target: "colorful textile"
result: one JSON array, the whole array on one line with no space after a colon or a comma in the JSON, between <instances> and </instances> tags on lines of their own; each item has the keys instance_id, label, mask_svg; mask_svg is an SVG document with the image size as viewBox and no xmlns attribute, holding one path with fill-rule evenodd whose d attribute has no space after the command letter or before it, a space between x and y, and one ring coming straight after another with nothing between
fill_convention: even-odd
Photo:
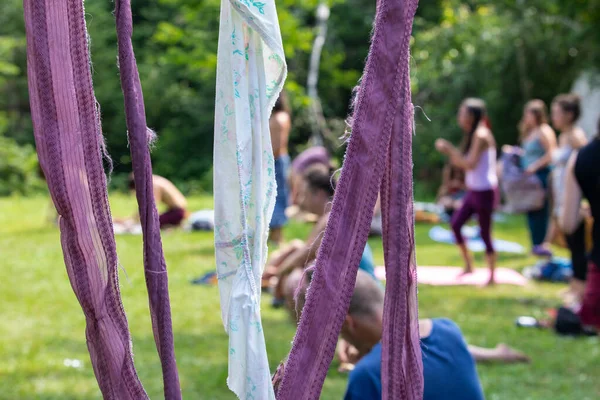
<instances>
[{"instance_id":1,"label":"colorful textile","mask_svg":"<svg viewBox=\"0 0 600 400\"><path fill-rule=\"evenodd\" d=\"M119 291L117 268L117 256L102 160L103 140L100 125L100 118L92 86L83 4L81 0L58 0L52 1L24 0L24 9L27 43L28 75L31 111L38 155L59 219L63 252L69 279L86 318L86 339L94 372L104 398L137 400L148 398L138 378L133 362L130 334Z\"/></svg>"},{"instance_id":2,"label":"colorful textile","mask_svg":"<svg viewBox=\"0 0 600 400\"><path fill-rule=\"evenodd\" d=\"M530 175L526 174L521 166L521 157L518 152L504 153L502 159L502 172L501 187L505 202L505 211L513 213L520 213L542 209L547 198L547 191L537 175Z\"/></svg>"},{"instance_id":3,"label":"colorful textile","mask_svg":"<svg viewBox=\"0 0 600 400\"><path fill-rule=\"evenodd\" d=\"M24 4L28 41L28 72L31 108L38 153L54 203L60 216L61 239L69 278L86 317L86 335L93 368L104 397L112 399L141 399L148 398L134 370L129 332L118 289L117 258L102 159L104 148L97 105L93 92L82 0L32 1L26 0ZM132 25L130 2L117 0L115 12L119 45L119 57L129 135L144 241L144 261L154 335L163 369L165 399L181 399L174 353L166 269L160 241L159 222L152 192L152 176L142 94L131 42Z\"/></svg>"},{"instance_id":4,"label":"colorful textile","mask_svg":"<svg viewBox=\"0 0 600 400\"><path fill-rule=\"evenodd\" d=\"M118 50L118 57L122 90L124 95L125 111L139 213L143 233L144 259L144 269L154 338L161 361L165 396L166 400L181 399L181 392L175 358L166 265L162 248L159 217L154 198L152 169L150 157L149 144L154 138L154 133L147 128L142 90L132 43L133 26L130 0L115 0L115 15L117 28Z\"/></svg>"},{"instance_id":5,"label":"colorful textile","mask_svg":"<svg viewBox=\"0 0 600 400\"><path fill-rule=\"evenodd\" d=\"M261 279L267 255L268 226L273 213L276 188L273 154L269 129L269 116L284 82L287 70L274 0L259 2L221 0L221 9L217 71L214 152L215 247L223 323L229 335L229 367L228 386L240 399L274 399L260 313Z\"/></svg>"},{"instance_id":6,"label":"colorful textile","mask_svg":"<svg viewBox=\"0 0 600 400\"><path fill-rule=\"evenodd\" d=\"M465 238L468 250L475 252L481 252L485 251L485 244L480 235L479 227L465 226L461 229L461 234ZM440 226L433 226L429 232L429 238L436 242L450 244L456 244L455 237L453 232ZM494 250L501 253L506 253L521 254L525 253L525 248L518 243L499 239L494 239L493 244Z\"/></svg>"},{"instance_id":7,"label":"colorful textile","mask_svg":"<svg viewBox=\"0 0 600 400\"><path fill-rule=\"evenodd\" d=\"M323 383L332 359L353 291L358 267L368 235L378 193L381 189L384 253L387 271L382 348L382 399L419 400L423 398L423 379L418 327L414 238L412 175L412 144L413 110L411 102L409 71L409 44L413 20L417 4L416 0L379 0L371 48L355 106L350 139L327 227L317 258L315 270L292 349L285 366L281 367L276 375L279 400L311 400L319 398Z\"/></svg>"},{"instance_id":8,"label":"colorful textile","mask_svg":"<svg viewBox=\"0 0 600 400\"><path fill-rule=\"evenodd\" d=\"M465 275L463 267L435 266L419 266L417 269L418 283L421 284L437 286L454 286L463 285L484 286L489 282L490 272L488 268L475 268L472 273ZM495 269L495 280L497 284L504 285L526 286L528 279L515 270L500 267ZM381 280L386 280L385 271L385 267L379 265L375 270L376 277Z\"/></svg>"}]
</instances>

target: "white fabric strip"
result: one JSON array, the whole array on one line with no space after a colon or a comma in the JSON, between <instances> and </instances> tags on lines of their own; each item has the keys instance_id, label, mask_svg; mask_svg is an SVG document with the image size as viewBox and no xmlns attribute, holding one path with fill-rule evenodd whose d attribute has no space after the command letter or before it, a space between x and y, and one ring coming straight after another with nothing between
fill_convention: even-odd
<instances>
[{"instance_id":1,"label":"white fabric strip","mask_svg":"<svg viewBox=\"0 0 600 400\"><path fill-rule=\"evenodd\" d=\"M229 335L229 366L228 387L241 399L274 399L260 313L260 282L267 255L268 226L273 212L276 190L274 162L269 129L269 119L271 111L283 86L287 70L274 0L255 1L251 0L222 0L220 22L217 72L214 153L215 248L223 324Z\"/></svg>"}]
</instances>

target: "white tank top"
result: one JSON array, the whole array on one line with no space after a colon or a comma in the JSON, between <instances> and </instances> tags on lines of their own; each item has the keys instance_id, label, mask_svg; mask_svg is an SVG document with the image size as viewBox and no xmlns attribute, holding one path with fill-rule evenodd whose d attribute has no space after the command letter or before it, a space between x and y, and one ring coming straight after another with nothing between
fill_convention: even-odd
<instances>
[{"instance_id":1,"label":"white tank top","mask_svg":"<svg viewBox=\"0 0 600 400\"><path fill-rule=\"evenodd\" d=\"M467 188L470 190L481 191L493 189L497 188L498 182L496 163L496 151L495 147L489 147L481 156L475 168L467 171L465 179Z\"/></svg>"}]
</instances>

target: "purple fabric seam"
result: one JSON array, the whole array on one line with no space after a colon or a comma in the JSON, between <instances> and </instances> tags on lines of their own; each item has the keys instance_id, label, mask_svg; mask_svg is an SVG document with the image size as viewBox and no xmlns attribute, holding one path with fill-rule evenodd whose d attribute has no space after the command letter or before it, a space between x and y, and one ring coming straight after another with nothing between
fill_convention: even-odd
<instances>
[{"instance_id":1,"label":"purple fabric seam","mask_svg":"<svg viewBox=\"0 0 600 400\"><path fill-rule=\"evenodd\" d=\"M131 38L133 30L130 0L115 0L115 14L117 30L120 75L125 104L125 110L137 198L144 242L144 258L145 274L154 336L163 371L164 393L167 400L181 400L181 392L174 350L172 324L168 288L167 270L161 243L159 218L153 195L152 171L142 90Z\"/></svg>"},{"instance_id":2,"label":"purple fabric seam","mask_svg":"<svg viewBox=\"0 0 600 400\"><path fill-rule=\"evenodd\" d=\"M337 340L352 294L361 253L366 241L377 193L384 174L386 186L382 192L389 206L385 206L384 238L387 269L391 271L392 287L400 287L400 293L386 292L384 349L392 355L386 358L383 371L384 399L422 399L423 390L416 306L416 274L410 269L415 267L412 231L412 183L411 136L412 119L410 99L408 62L409 58L408 42L417 1L395 2L381 0L378 6L372 44L356 105L352 131L331 214L317 259L315 271L297 332L277 394L279 400L318 399L335 349ZM382 103L387 104L386 113L378 112ZM400 170L391 171L390 161L399 166ZM392 244L393 239L403 238L403 244ZM359 193L351 192L356 187L366 188ZM394 178L403 179L393 184ZM389 204L392 194L395 202ZM385 376L396 372L396 376Z\"/></svg>"},{"instance_id":3,"label":"purple fabric seam","mask_svg":"<svg viewBox=\"0 0 600 400\"><path fill-rule=\"evenodd\" d=\"M118 285L116 250L110 218L110 211L106 195L106 178L102 169L101 146L102 134L95 115L95 100L92 86L83 7L80 0L65 0L54 2L48 10L44 1L24 0L27 41L28 74L31 109L37 150L53 201L60 216L61 241L68 274L74 291L86 317L86 336L93 369L105 399L141 399L147 397L134 369L126 318L121 303ZM88 222L86 213L88 205L95 218L93 223ZM61 58L51 51L51 45L65 56Z\"/></svg>"}]
</instances>

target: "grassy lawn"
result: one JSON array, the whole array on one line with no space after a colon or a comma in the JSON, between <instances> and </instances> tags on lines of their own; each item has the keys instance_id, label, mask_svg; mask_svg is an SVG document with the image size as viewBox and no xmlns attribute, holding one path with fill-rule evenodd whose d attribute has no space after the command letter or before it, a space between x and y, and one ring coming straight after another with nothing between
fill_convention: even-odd
<instances>
[{"instance_id":1,"label":"grassy lawn","mask_svg":"<svg viewBox=\"0 0 600 400\"><path fill-rule=\"evenodd\" d=\"M49 207L47 198L21 199L0 199L0 291L2 298L0 310L0 399L96 399L100 396L90 363L84 337L84 317L69 284L62 257L57 229L45 221ZM546 308L555 304L560 285L532 284L524 288L502 286L491 289L468 287L451 288L420 286L419 301L421 317L449 317L460 325L469 343L481 346L494 346L499 342L505 342L526 352L533 360L531 365L499 366L479 365L479 372L487 398L492 400L557 399L600 399L600 347L598 339L562 339L549 332L517 329L514 324L515 317L521 315L544 316ZM163 235L165 254L168 263L176 350L184 399L233 399L234 395L226 389L227 361L227 338L221 322L217 287L190 286L189 280L215 268L211 233L189 233L174 231ZM118 236L118 255L126 273L121 272L121 291L133 338L136 368L151 399L162 399L162 382L159 363L152 335L141 257L141 236ZM272 369L288 352L295 329L285 312L268 307L270 298L264 296L263 319ZM427 238L428 226L417 226L417 257L421 265L460 265L458 254L452 246L435 244ZM338 373L334 362L324 386L322 399L342 399L347 376ZM497 237L528 243L523 221L516 219L496 227ZM112 197L113 215L128 216L136 209L131 198ZM530 257L500 256L500 265L518 269L535 261ZM291 225L286 233L288 238L305 236L308 226ZM191 209L211 208L211 198L191 198ZM381 239L371 239L377 263L383 262ZM81 360L82 365L76 368L67 360Z\"/></svg>"}]
</instances>

